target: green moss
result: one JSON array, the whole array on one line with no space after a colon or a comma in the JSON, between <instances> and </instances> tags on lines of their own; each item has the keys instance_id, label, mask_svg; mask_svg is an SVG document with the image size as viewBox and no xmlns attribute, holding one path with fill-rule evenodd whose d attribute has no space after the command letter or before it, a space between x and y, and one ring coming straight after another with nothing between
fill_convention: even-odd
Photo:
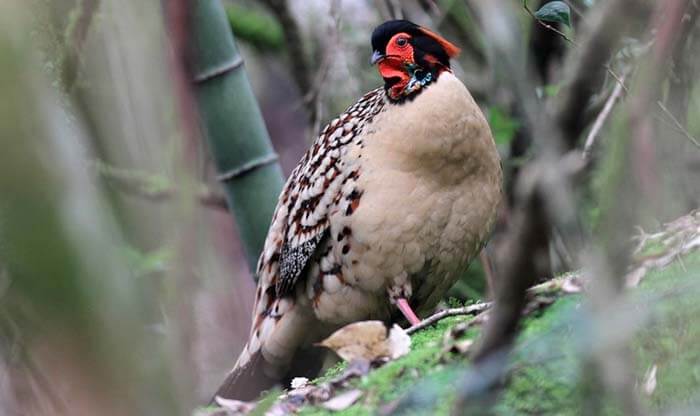
<instances>
[{"instance_id":1,"label":"green moss","mask_svg":"<svg viewBox=\"0 0 700 416\"><path fill-rule=\"evenodd\" d=\"M700 313L700 284L695 282L700 266L700 253L694 253L662 270L649 273L632 295L634 307L632 313L650 313L650 318L634 338L631 349L635 356L637 385L643 385L645 374L652 365L657 365L657 387L651 396L642 395L645 402L653 412L690 404L700 390L700 323L696 318ZM577 415L582 413L585 388L582 384L587 366L585 357L594 346L582 295L561 296L550 306L526 319L512 355L512 369L510 378L494 409L494 414L505 415L542 414ZM455 389L467 365L463 357L446 355L443 351L443 339L446 331L457 323L468 321L471 317L457 317L443 320L436 326L414 334L411 354L371 372L363 378L352 383L352 388L360 388L364 393L359 402L336 415L374 415L386 406L392 406L392 414L417 414L448 415L453 405ZM603 404L603 414L622 414L615 404L607 399ZM325 415L331 413L319 407L310 407L302 410L301 415ZM329 370L326 377L339 374L345 366L339 365ZM476 328L468 331L465 337L473 339L479 334ZM553 295L543 292L538 295Z\"/></svg>"},{"instance_id":2,"label":"green moss","mask_svg":"<svg viewBox=\"0 0 700 416\"><path fill-rule=\"evenodd\" d=\"M574 328L572 321L574 312L581 300L581 296L569 296L560 299L539 316L529 317L525 322L512 359L514 368L509 384L496 408L496 413L503 415L528 414L578 414L577 382L579 378L579 370Z\"/></svg>"},{"instance_id":3,"label":"green moss","mask_svg":"<svg viewBox=\"0 0 700 416\"><path fill-rule=\"evenodd\" d=\"M657 385L654 393L646 398L647 404L654 410L662 410L672 404L683 405L697 399L700 387L700 322L697 318L700 314L700 303L698 299L700 288L697 281L700 264L700 254L686 257L682 262L675 262L669 267L655 273L643 281L641 286L645 293L653 293L657 299L651 299L654 311L650 325L646 325L638 334L632 347L637 357L637 373L641 379L651 366L657 365Z\"/></svg>"}]
</instances>

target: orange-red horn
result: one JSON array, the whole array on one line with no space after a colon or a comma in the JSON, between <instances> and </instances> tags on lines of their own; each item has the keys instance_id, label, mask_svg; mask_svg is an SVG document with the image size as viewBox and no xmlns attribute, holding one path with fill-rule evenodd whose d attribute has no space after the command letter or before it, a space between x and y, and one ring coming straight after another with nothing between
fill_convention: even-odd
<instances>
[{"instance_id":1,"label":"orange-red horn","mask_svg":"<svg viewBox=\"0 0 700 416\"><path fill-rule=\"evenodd\" d=\"M456 57L460 52L460 48L459 48L441 36L430 30L423 27L419 29L426 35L432 38L440 44L442 48L443 48L450 58Z\"/></svg>"}]
</instances>

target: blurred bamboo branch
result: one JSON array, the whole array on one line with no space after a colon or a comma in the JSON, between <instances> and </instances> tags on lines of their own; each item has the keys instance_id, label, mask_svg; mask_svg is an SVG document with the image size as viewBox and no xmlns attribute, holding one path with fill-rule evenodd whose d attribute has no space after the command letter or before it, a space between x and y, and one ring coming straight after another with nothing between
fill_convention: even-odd
<instances>
[{"instance_id":1,"label":"blurred bamboo branch","mask_svg":"<svg viewBox=\"0 0 700 416\"><path fill-rule=\"evenodd\" d=\"M92 166L98 174L111 183L115 184L122 192L157 202L171 201L179 195L178 189L164 176L135 171L132 169L122 169L110 166L100 162L94 162ZM200 184L195 194L198 201L202 206L228 211L228 205L224 194L213 190L204 184Z\"/></svg>"}]
</instances>

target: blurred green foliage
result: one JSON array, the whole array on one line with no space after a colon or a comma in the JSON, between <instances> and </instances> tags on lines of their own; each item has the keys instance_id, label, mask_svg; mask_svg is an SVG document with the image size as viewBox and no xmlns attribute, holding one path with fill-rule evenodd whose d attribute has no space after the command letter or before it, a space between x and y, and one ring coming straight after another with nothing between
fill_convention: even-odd
<instances>
[{"instance_id":1,"label":"blurred green foliage","mask_svg":"<svg viewBox=\"0 0 700 416\"><path fill-rule=\"evenodd\" d=\"M487 287L486 276L482 265L479 258L475 258L460 278L448 291L444 297L450 303L460 306L455 304L455 301L463 303L472 300L477 300L485 298Z\"/></svg>"},{"instance_id":2,"label":"blurred green foliage","mask_svg":"<svg viewBox=\"0 0 700 416\"><path fill-rule=\"evenodd\" d=\"M125 245L122 249L128 267L134 277L138 278L145 277L158 273L166 272L169 266L169 262L172 261L174 254L172 249L168 247L162 247L149 252L143 252L132 246Z\"/></svg>"},{"instance_id":3,"label":"blurred green foliage","mask_svg":"<svg viewBox=\"0 0 700 416\"><path fill-rule=\"evenodd\" d=\"M507 145L510 143L519 127L520 127L520 123L498 106L490 106L487 111L488 117L488 122L492 130L492 133L495 141L498 146Z\"/></svg>"},{"instance_id":4,"label":"blurred green foliage","mask_svg":"<svg viewBox=\"0 0 700 416\"><path fill-rule=\"evenodd\" d=\"M261 11L251 9L240 5L232 4L226 4L226 12L229 23L234 34L238 39L251 45L261 51L277 51L282 49L284 45L284 37L281 25L274 17L268 15Z\"/></svg>"}]
</instances>

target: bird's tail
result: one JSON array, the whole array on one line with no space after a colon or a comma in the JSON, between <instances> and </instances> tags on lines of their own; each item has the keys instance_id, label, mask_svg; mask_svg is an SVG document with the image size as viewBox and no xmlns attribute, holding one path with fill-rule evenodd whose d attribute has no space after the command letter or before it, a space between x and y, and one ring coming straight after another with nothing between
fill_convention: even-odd
<instances>
[{"instance_id":1,"label":"bird's tail","mask_svg":"<svg viewBox=\"0 0 700 416\"><path fill-rule=\"evenodd\" d=\"M257 399L261 392L280 384L285 385L294 377L300 376L309 377L315 376L321 368L325 354L320 348L311 345L319 340L311 334L319 326L312 313L296 305L291 307L278 316L266 316L256 319L251 335L236 363L214 395L212 401L217 397L248 401Z\"/></svg>"},{"instance_id":2,"label":"bird's tail","mask_svg":"<svg viewBox=\"0 0 700 416\"><path fill-rule=\"evenodd\" d=\"M247 343L234 368L228 374L210 401L214 402L216 397L249 401L256 399L260 393L273 387L280 381L275 377L268 376L265 371L266 363L264 359L260 348L251 352Z\"/></svg>"}]
</instances>

